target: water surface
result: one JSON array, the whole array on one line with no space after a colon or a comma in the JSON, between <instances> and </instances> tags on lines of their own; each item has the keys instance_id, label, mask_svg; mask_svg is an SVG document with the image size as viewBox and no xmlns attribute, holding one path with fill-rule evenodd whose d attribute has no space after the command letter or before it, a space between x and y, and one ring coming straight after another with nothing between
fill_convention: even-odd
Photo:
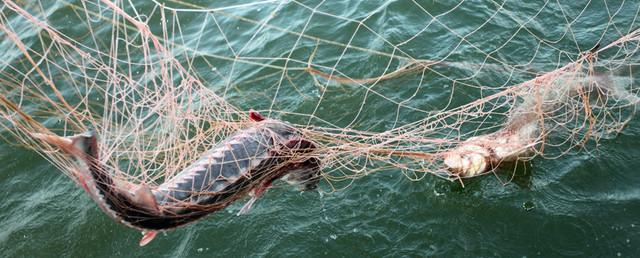
<instances>
[{"instance_id":1,"label":"water surface","mask_svg":"<svg viewBox=\"0 0 640 258\"><path fill-rule=\"evenodd\" d=\"M139 233L113 222L74 183L36 154L0 141L0 254L7 257L83 257L152 256L167 257L258 256L283 257L439 256L444 257L472 256L525 257L610 256L633 257L640 249L640 196L638 171L640 151L640 125L636 119L617 137L600 141L597 151L575 152L556 160L536 159L519 171L508 184L509 172L465 181L465 187L432 176L413 183L398 171L383 171L355 181L350 187L331 194L301 193L280 185L267 193L246 216L234 216L242 204L238 203L195 224L159 236L145 248L138 247ZM528 79L527 75L492 69L491 65L507 64L542 73L562 65L599 42L608 43L624 32L638 27L636 18L639 5L630 1L593 1L588 3L465 1L461 3L394 1L284 1L208 13L178 12L184 43L195 63L193 72L215 91L240 109L270 109L317 115L340 126L380 131L421 118L424 113L399 110L390 100L409 100L407 105L432 112L446 106L453 83L446 77L478 85L494 85L496 89ZM439 72L404 77L382 83L378 89L387 99L373 96L365 97L365 88L330 84L334 88L321 97L321 89L309 83L282 85L275 96L279 75L248 83L253 78L279 71L275 68L246 64L247 60L278 67L285 66L303 69L319 39L321 43L313 63L339 69L355 79L380 75L388 65L397 66L402 62L397 56L418 59L441 59L453 64L448 68L440 68ZM52 26L83 43L91 40L67 18L77 16L78 3L42 1ZM166 6L178 8L218 8L240 3L235 1L167 1ZM20 53L3 38L0 58L11 61ZM478 97L478 92L462 87L452 106ZM27 43L37 32L19 29L23 21L17 18L11 22ZM97 17L92 26L99 37L110 29ZM154 5L150 3L136 3L139 13L151 13ZM220 27L202 26L204 18L210 23L214 16ZM161 30L152 18L149 25L156 34ZM467 65L483 63L488 66L477 70ZM359 49L373 50L393 56L380 55ZM238 18L249 17L255 24ZM227 79L217 76L212 67Z\"/></svg>"}]
</instances>

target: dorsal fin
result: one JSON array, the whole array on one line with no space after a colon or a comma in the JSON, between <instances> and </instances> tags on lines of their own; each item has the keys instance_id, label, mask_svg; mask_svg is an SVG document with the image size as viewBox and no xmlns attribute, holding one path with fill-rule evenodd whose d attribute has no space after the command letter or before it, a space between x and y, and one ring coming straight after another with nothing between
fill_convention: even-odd
<instances>
[{"instance_id":1,"label":"dorsal fin","mask_svg":"<svg viewBox=\"0 0 640 258\"><path fill-rule=\"evenodd\" d=\"M250 109L249 114L249 118L254 121L258 122L262 121L266 119L263 115L252 109Z\"/></svg>"}]
</instances>

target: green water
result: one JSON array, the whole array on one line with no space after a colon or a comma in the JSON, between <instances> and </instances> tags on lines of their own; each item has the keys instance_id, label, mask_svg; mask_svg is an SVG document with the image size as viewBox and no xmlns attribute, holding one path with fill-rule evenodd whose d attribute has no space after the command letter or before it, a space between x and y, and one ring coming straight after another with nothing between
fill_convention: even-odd
<instances>
[{"instance_id":1,"label":"green water","mask_svg":"<svg viewBox=\"0 0 640 258\"><path fill-rule=\"evenodd\" d=\"M383 171L355 181L350 187L331 194L301 193L286 187L276 187L268 192L246 216L234 216L242 204L237 203L197 223L159 236L148 246L138 247L139 233L113 222L74 183L36 154L0 141L0 257L86 257L157 256L164 257L261 256L328 257L401 256L568 257L635 257L640 249L640 196L638 171L640 152L640 125L636 119L617 137L601 141L597 150L590 153L576 151L557 160L536 159L516 174L512 182L503 184L508 172L499 178L489 176L465 181L465 187L432 176L413 183L398 171ZM338 126L380 131L423 118L424 114L399 107L391 101L406 101L408 106L430 111L446 106L454 84L449 78L475 85L512 85L531 77L491 67L500 64L486 56L537 72L550 71L598 43L607 44L625 32L639 27L635 18L640 5L631 1L596 1L584 3L466 1L461 4L440 1L344 1L284 1L213 13L224 35L208 20L209 26L202 26L206 13L179 13L182 43L192 49L193 73L232 104L243 110L251 108L281 110L315 115ZM316 38L321 38L313 64L334 67L355 79L379 75L389 63L396 68L400 61L345 45L420 59L443 59L452 65L436 68L438 73L418 74L384 82L375 88L385 99L358 87L328 84L325 94L304 75L297 77L316 45ZM92 42L72 20L77 19L79 3L41 2L48 12L48 23L80 42ZM246 83L241 82L282 70L239 61L234 64L230 48L249 61L281 67L286 61L273 59L279 57L302 61L288 63L295 85L286 82L276 87L280 75ZM458 105L478 97L478 91L457 86L452 105ZM20 52L3 37L0 59L11 62ZM194 1L195 6L224 7L235 1ZM98 38L110 28L97 18L92 25ZM228 14L264 21L275 11L267 26L242 21ZM140 1L135 8L142 13L152 12L153 4ZM169 1L168 7L195 8L184 3ZM156 14L149 24L154 32L159 31ZM233 86L212 72L212 67L232 81ZM27 30L22 30L26 43L34 35ZM16 31L25 21L10 20ZM9 17L16 17L3 6L0 12ZM371 30L338 16L360 21ZM490 64L482 68L468 66L484 62ZM304 118L290 116L297 123L305 123ZM18 3L22 6L34 9L33 4ZM306 38L294 33L303 31Z\"/></svg>"}]
</instances>

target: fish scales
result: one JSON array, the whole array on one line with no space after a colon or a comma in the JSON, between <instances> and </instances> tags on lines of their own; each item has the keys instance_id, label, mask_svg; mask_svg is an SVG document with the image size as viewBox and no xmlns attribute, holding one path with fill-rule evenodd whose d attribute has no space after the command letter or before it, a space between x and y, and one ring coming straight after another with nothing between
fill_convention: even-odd
<instances>
[{"instance_id":1,"label":"fish scales","mask_svg":"<svg viewBox=\"0 0 640 258\"><path fill-rule=\"evenodd\" d=\"M269 127L259 130L247 130L249 132L239 133L245 137L232 137L231 141L238 142L235 144L229 144L225 141L218 145L194 163L195 164L177 175L172 181L180 182L166 187L160 187L161 191L158 192L157 196L165 196L160 198L163 203L174 201L184 201L188 199L192 202L199 202L202 198L198 196L204 196L204 199L211 198L212 194L223 191L236 181L242 177L252 177L248 174L253 167L251 166L258 164L268 156L268 151L273 148L274 140L270 133L265 133L271 131ZM211 158L217 154L223 158Z\"/></svg>"}]
</instances>

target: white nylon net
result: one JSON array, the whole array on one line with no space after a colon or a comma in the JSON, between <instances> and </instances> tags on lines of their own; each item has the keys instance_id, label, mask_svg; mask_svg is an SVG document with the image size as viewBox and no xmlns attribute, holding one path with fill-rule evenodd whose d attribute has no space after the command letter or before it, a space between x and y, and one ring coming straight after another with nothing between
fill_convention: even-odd
<instances>
[{"instance_id":1,"label":"white nylon net","mask_svg":"<svg viewBox=\"0 0 640 258\"><path fill-rule=\"evenodd\" d=\"M320 158L327 183L345 182L381 170L401 171L415 181L429 174L454 179L499 171L500 165L538 157L558 158L573 150L591 150L601 138L616 135L633 116L638 100L637 78L640 4L632 2L589 1L585 3L500 1L463 1L446 5L432 1L344 1L338 4L325 1L216 1L207 5L177 1L16 1L4 0L0 8L0 61L1 123L8 141L34 148L73 178L71 159L28 135L32 132L71 135L94 129L100 137L101 157L116 175L129 181L156 184L168 180L221 140L248 126L248 109L254 109L266 116L291 123L319 147L308 155Z\"/></svg>"}]
</instances>

